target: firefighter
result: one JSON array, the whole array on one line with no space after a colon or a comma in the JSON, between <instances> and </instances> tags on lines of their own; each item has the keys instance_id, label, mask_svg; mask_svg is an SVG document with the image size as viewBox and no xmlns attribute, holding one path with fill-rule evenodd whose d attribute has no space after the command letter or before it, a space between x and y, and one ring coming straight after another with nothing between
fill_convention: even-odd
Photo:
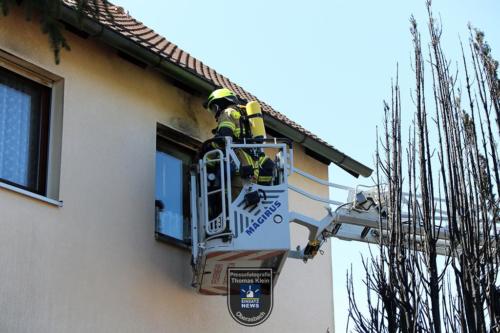
<instances>
[{"instance_id":1,"label":"firefighter","mask_svg":"<svg viewBox=\"0 0 500 333\"><path fill-rule=\"evenodd\" d=\"M236 142L241 141L245 138L252 138L251 127L249 120L246 116L245 106L241 106L239 98L230 90L226 88L220 88L212 92L209 96L204 106L213 113L217 122L217 126L215 130L215 137L231 137ZM261 150L249 149L239 149L237 153L241 166L237 172L241 178L250 180L260 185L271 185L273 180L274 162L266 156ZM238 183L233 185L238 186Z\"/></svg>"}]
</instances>

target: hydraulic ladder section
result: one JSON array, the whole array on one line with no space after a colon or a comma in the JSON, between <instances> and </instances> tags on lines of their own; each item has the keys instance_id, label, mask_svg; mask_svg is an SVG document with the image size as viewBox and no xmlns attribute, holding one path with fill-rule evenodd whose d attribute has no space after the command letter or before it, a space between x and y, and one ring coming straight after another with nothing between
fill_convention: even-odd
<instances>
[{"instance_id":1,"label":"hydraulic ladder section","mask_svg":"<svg viewBox=\"0 0 500 333\"><path fill-rule=\"evenodd\" d=\"M347 192L347 199L345 203L325 198L321 198L289 185L290 189L303 195L314 201L319 201L329 205L328 214L322 220L316 221L296 213L291 213L291 220L302 225L305 220L310 231L310 240L317 240L322 244L327 238L332 237L348 241L356 241L375 244L379 244L381 240L385 240L390 232L386 214L387 214L385 202L386 192L381 185L380 197L378 186L359 186L353 188L320 180L299 170L292 168L293 172L298 173L307 178L333 188ZM448 254L449 236L447 223L448 219L444 211L436 210L436 218L442 222L440 227L436 229L438 254L444 255ZM412 233L412 237L418 249L421 249L424 232L422 228L418 226L413 229L408 226L402 229L404 234ZM298 248L288 255L306 261L315 257ZM411 217L407 214L402 214L403 222ZM403 193L403 204L408 199L407 194ZM442 199L435 199L441 202Z\"/></svg>"}]
</instances>

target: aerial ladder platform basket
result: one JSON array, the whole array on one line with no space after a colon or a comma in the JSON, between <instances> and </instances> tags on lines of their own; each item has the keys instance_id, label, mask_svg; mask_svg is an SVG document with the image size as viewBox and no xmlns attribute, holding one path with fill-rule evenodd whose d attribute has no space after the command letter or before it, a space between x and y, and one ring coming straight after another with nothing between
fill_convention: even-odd
<instances>
[{"instance_id":1,"label":"aerial ladder platform basket","mask_svg":"<svg viewBox=\"0 0 500 333\"><path fill-rule=\"evenodd\" d=\"M229 267L242 268L272 268L275 282L290 250L290 235L288 219L288 189L286 161L290 158L287 144L276 141L261 144L253 143L233 144L230 138L226 138L222 148L208 151L193 169L191 175L192 248L193 268L193 285L203 294L226 294L227 290L226 272ZM241 191L235 194L233 187L231 174L239 168L238 149L259 150L264 148L274 149L278 151L275 181L273 185L263 186L247 181L241 184Z\"/></svg>"}]
</instances>

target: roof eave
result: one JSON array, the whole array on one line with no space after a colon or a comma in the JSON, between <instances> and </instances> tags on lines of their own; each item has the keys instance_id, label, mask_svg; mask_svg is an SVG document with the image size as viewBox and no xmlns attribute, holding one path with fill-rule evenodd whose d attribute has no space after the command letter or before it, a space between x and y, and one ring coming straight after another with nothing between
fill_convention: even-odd
<instances>
[{"instance_id":1,"label":"roof eave","mask_svg":"<svg viewBox=\"0 0 500 333\"><path fill-rule=\"evenodd\" d=\"M267 114L264 115L265 125L280 133L329 160L355 177L363 176L368 177L372 174L373 170L343 153L331 147L309 137L292 127L285 124L279 120Z\"/></svg>"},{"instance_id":2,"label":"roof eave","mask_svg":"<svg viewBox=\"0 0 500 333\"><path fill-rule=\"evenodd\" d=\"M178 65L138 44L97 22L89 18L83 18L80 22L76 10L68 5L63 5L60 18L62 21L80 29L88 34L92 37L98 39L111 46L148 64L166 75L179 81L197 91L203 95L207 95L217 87L211 82L200 77L188 69ZM301 144L305 147L324 157L356 177L360 175L366 177L370 176L373 170L330 146L316 140L268 114L265 114L266 125L278 132Z\"/></svg>"}]
</instances>

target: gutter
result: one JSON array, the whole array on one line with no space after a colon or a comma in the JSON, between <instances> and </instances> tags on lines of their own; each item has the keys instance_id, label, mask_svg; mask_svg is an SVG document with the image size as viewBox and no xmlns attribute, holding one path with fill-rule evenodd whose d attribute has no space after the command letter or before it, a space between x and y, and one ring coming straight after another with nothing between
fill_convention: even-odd
<instances>
[{"instance_id":1,"label":"gutter","mask_svg":"<svg viewBox=\"0 0 500 333\"><path fill-rule=\"evenodd\" d=\"M79 21L77 13L72 7L65 4L61 7L60 20L77 28L85 32L90 36L151 66L162 73L194 89L202 95L207 95L217 87L213 83L200 77L189 70L171 62L152 51L93 20L87 17ZM267 126L318 154L337 165L355 177L361 175L365 177L369 177L373 170L332 147L317 141L279 120L266 113L265 112L264 117Z\"/></svg>"},{"instance_id":2,"label":"gutter","mask_svg":"<svg viewBox=\"0 0 500 333\"><path fill-rule=\"evenodd\" d=\"M372 174L373 170L336 149L332 147L319 142L313 139L301 132L285 124L279 120L273 117L268 114L264 114L264 119L266 126L267 126L307 148L324 157L358 179L359 176L368 177Z\"/></svg>"}]
</instances>

